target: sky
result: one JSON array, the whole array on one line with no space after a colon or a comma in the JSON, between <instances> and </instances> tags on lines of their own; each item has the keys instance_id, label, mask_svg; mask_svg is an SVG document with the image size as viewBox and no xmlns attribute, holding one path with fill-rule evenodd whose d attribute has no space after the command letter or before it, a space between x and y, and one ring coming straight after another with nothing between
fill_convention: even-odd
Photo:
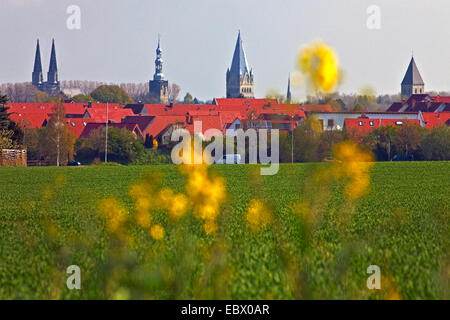
<instances>
[{"instance_id":1,"label":"sky","mask_svg":"<svg viewBox=\"0 0 450 320\"><path fill-rule=\"evenodd\" d=\"M248 63L255 75L255 97L263 97L270 91L286 92L288 74L296 72L296 60L300 47L320 39L335 49L338 55L340 67L345 73L344 81L339 88L339 92L352 93L360 91L362 87L370 86L379 94L391 94L400 92L400 84L411 58L412 52L425 84L425 90L450 91L450 0L421 1L413 0L177 0L0 0L0 83L31 81L36 42L39 37L45 79L50 57L51 39L55 39L60 80L91 80L117 83L146 82L153 77L156 44L160 33L164 64L163 69L166 79L179 85L183 95L188 92L202 100L225 96L225 70L230 67L237 35L240 28ZM71 4L80 7L80 29L69 29L66 23L70 15L66 11ZM380 11L380 29L368 29L367 22L374 12L366 13L370 5L377 5ZM303 97L307 89L302 86L293 88L293 97Z\"/></svg>"}]
</instances>

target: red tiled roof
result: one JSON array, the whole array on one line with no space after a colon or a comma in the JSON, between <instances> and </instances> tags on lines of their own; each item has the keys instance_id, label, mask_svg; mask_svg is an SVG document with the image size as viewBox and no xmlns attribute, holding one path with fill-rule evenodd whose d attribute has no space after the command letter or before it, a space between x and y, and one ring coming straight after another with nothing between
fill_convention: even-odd
<instances>
[{"instance_id":1,"label":"red tiled roof","mask_svg":"<svg viewBox=\"0 0 450 320\"><path fill-rule=\"evenodd\" d=\"M52 113L53 108L55 107L56 103L8 103L7 105L10 109L11 112L28 113L37 113L41 112ZM85 110L85 104L81 103L63 103L66 110L66 114L83 114Z\"/></svg>"},{"instance_id":2,"label":"red tiled roof","mask_svg":"<svg viewBox=\"0 0 450 320\"><path fill-rule=\"evenodd\" d=\"M437 102L450 103L450 96L430 96L433 101Z\"/></svg>"},{"instance_id":3,"label":"red tiled roof","mask_svg":"<svg viewBox=\"0 0 450 320\"><path fill-rule=\"evenodd\" d=\"M123 120L122 119L128 116L134 115L132 109L114 108L109 108L108 106L108 120L111 122L119 123ZM90 118L94 120L96 122L106 122L106 107L99 107L95 106L95 108L89 108L85 110L89 113Z\"/></svg>"},{"instance_id":4,"label":"red tiled roof","mask_svg":"<svg viewBox=\"0 0 450 320\"><path fill-rule=\"evenodd\" d=\"M182 123L184 124L186 118L183 114L183 116L156 116L148 129L147 133L155 138L168 126L172 124L178 123Z\"/></svg>"},{"instance_id":5,"label":"red tiled roof","mask_svg":"<svg viewBox=\"0 0 450 320\"><path fill-rule=\"evenodd\" d=\"M235 98L219 98L215 99L215 104L219 106L229 107L230 106L249 106L254 107L266 105L270 103L271 104L277 104L277 100L275 99L255 99Z\"/></svg>"},{"instance_id":6,"label":"red tiled roof","mask_svg":"<svg viewBox=\"0 0 450 320\"><path fill-rule=\"evenodd\" d=\"M422 117L425 123L426 128L432 128L438 125L445 124L450 118L450 112L438 112L440 113L432 112L422 112Z\"/></svg>"},{"instance_id":7,"label":"red tiled roof","mask_svg":"<svg viewBox=\"0 0 450 320\"><path fill-rule=\"evenodd\" d=\"M70 129L71 133L75 135L76 137L80 137L81 134L84 130L88 123L94 122L91 120L93 119L77 118L65 118L66 122Z\"/></svg>"},{"instance_id":8,"label":"red tiled roof","mask_svg":"<svg viewBox=\"0 0 450 320\"><path fill-rule=\"evenodd\" d=\"M393 126L407 124L415 124L419 125L420 121L417 119L384 119L362 118L348 118L344 120L344 127L347 128L356 129L360 131L370 131L371 129L391 125Z\"/></svg>"},{"instance_id":9,"label":"red tiled roof","mask_svg":"<svg viewBox=\"0 0 450 320\"><path fill-rule=\"evenodd\" d=\"M139 127L142 132L143 136L145 137L148 132L149 129L151 124L155 118L155 116L149 116L145 115L139 116L127 116L123 119L122 123L134 123L138 124Z\"/></svg>"},{"instance_id":10,"label":"red tiled roof","mask_svg":"<svg viewBox=\"0 0 450 320\"><path fill-rule=\"evenodd\" d=\"M194 126L195 122L201 122L201 132L204 136L205 132L210 129L216 129L223 133L224 125L220 116L194 116L190 122L186 125L186 129L192 134L194 133ZM210 136L206 136L204 137L209 140Z\"/></svg>"},{"instance_id":11,"label":"red tiled roof","mask_svg":"<svg viewBox=\"0 0 450 320\"><path fill-rule=\"evenodd\" d=\"M406 103L410 104L414 101L419 102L425 102L430 100L432 98L427 94L414 94L410 96L406 102Z\"/></svg>"},{"instance_id":12,"label":"red tiled roof","mask_svg":"<svg viewBox=\"0 0 450 320\"><path fill-rule=\"evenodd\" d=\"M10 119L12 120L18 124L22 127L24 126L27 128L40 128L46 119L49 119L49 116L45 113L19 113L15 112L10 115Z\"/></svg>"}]
</instances>

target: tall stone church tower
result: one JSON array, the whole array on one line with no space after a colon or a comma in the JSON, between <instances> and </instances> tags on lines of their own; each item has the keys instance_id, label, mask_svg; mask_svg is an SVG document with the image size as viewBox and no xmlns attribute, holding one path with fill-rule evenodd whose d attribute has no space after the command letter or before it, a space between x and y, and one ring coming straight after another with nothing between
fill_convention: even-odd
<instances>
[{"instance_id":1,"label":"tall stone church tower","mask_svg":"<svg viewBox=\"0 0 450 320\"><path fill-rule=\"evenodd\" d=\"M160 45L160 40L158 36L158 45L156 50L155 71L153 78L154 79L149 81L149 91L152 102L163 104L169 104L169 98L168 81L164 79L164 75L162 70L163 62L162 55L162 51Z\"/></svg>"},{"instance_id":2,"label":"tall stone church tower","mask_svg":"<svg viewBox=\"0 0 450 320\"><path fill-rule=\"evenodd\" d=\"M226 98L254 98L254 77L253 73L251 69L249 69L239 30L238 37L236 43L232 61L231 68L227 69L226 76Z\"/></svg>"},{"instance_id":3,"label":"tall stone church tower","mask_svg":"<svg viewBox=\"0 0 450 320\"><path fill-rule=\"evenodd\" d=\"M50 59L49 70L47 74L47 82L43 81L42 63L41 62L40 49L39 40L37 40L37 44L36 49L34 66L32 74L32 83L37 89L46 93L52 97L57 97L60 93L60 82L58 79L58 70L56 56L55 43L53 38L52 43L51 55Z\"/></svg>"},{"instance_id":4,"label":"tall stone church tower","mask_svg":"<svg viewBox=\"0 0 450 320\"><path fill-rule=\"evenodd\" d=\"M414 60L414 57L412 57L409 65L405 75L401 84L401 95L408 98L413 94L424 94L424 83L417 67Z\"/></svg>"}]
</instances>

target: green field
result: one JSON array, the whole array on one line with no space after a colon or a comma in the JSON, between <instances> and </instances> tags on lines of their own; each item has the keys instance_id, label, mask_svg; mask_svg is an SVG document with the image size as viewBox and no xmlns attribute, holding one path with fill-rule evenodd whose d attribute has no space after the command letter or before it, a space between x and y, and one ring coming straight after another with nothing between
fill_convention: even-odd
<instances>
[{"instance_id":1,"label":"green field","mask_svg":"<svg viewBox=\"0 0 450 320\"><path fill-rule=\"evenodd\" d=\"M175 165L137 166L46 167L24 168L0 167L0 299L92 299L96 298L165 299L381 299L389 298L418 299L449 298L449 263L450 162L406 162L402 163L376 163L371 172L369 193L352 202L343 195L346 180L320 181L314 178L317 171L326 170L330 164L281 164L279 174L272 176L259 176L257 166L247 165L212 166L209 172L223 177L226 184L226 200L221 206L217 232L207 236L202 229L202 223L190 212L177 221L170 220L165 210L157 209L152 219L166 229L162 240L153 240L148 231L131 222L126 225L130 241L123 241L105 229L105 219L99 212L99 203L106 197L113 197L125 207L129 216L133 216L134 202L128 193L129 187L150 172L163 174L158 186L170 187L176 192L185 192L186 178ZM262 199L274 220L259 232L251 231L246 221L247 206L252 199ZM81 267L81 290L67 290L66 285L66 267L73 264ZM366 285L368 265L379 265L382 275L381 290L368 290Z\"/></svg>"}]
</instances>

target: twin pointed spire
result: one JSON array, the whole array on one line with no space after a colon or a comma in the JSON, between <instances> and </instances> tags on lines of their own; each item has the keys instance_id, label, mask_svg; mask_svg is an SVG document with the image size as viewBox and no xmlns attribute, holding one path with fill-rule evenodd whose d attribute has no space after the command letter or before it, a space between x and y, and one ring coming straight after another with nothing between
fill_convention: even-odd
<instances>
[{"instance_id":1,"label":"twin pointed spire","mask_svg":"<svg viewBox=\"0 0 450 320\"><path fill-rule=\"evenodd\" d=\"M58 81L58 74L56 56L54 39L52 39L52 44L51 55L50 59L49 70L47 79L49 83L57 83Z\"/></svg>"},{"instance_id":2,"label":"twin pointed spire","mask_svg":"<svg viewBox=\"0 0 450 320\"><path fill-rule=\"evenodd\" d=\"M34 66L32 74L32 83L35 84L40 84L43 82L42 67L40 52L39 38L37 41L35 56Z\"/></svg>"},{"instance_id":3,"label":"twin pointed spire","mask_svg":"<svg viewBox=\"0 0 450 320\"><path fill-rule=\"evenodd\" d=\"M39 38L37 41L35 57L34 66L32 74L32 81L33 85L38 86L43 84L43 76L40 49ZM47 82L53 84L58 84L58 71L57 66L56 53L54 39L52 39L52 44L51 55L50 59L49 70L47 74Z\"/></svg>"}]
</instances>

